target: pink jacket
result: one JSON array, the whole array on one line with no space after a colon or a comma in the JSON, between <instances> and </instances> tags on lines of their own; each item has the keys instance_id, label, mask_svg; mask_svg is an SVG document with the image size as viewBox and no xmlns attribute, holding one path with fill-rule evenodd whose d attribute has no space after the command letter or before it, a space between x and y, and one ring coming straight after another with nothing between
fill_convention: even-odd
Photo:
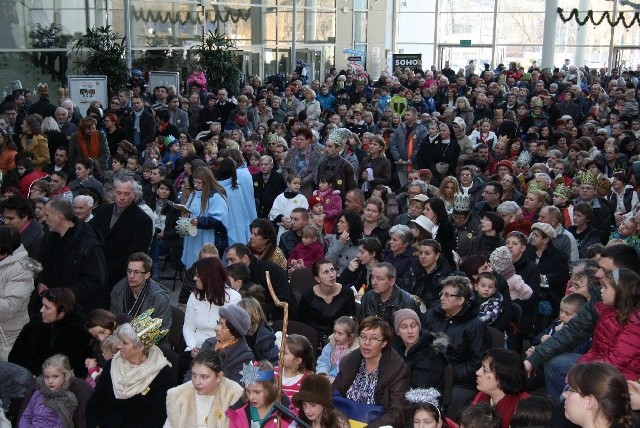
<instances>
[{"instance_id":1,"label":"pink jacket","mask_svg":"<svg viewBox=\"0 0 640 428\"><path fill-rule=\"evenodd\" d=\"M250 428L249 404L248 402L238 407L233 406L227 409L226 414L229 420L229 428ZM277 412L274 411L269 420L261 426L265 428L277 428ZM281 421L281 427L286 428L290 426L292 422L288 419L282 416Z\"/></svg>"},{"instance_id":2,"label":"pink jacket","mask_svg":"<svg viewBox=\"0 0 640 428\"><path fill-rule=\"evenodd\" d=\"M620 325L616 318L617 310L600 302L596 304L596 310L600 315L594 332L592 345L589 351L578 359L578 363L592 361L602 361L610 364L619 369L627 380L637 380L640 375L640 316L637 310L632 312L626 325Z\"/></svg>"},{"instance_id":3,"label":"pink jacket","mask_svg":"<svg viewBox=\"0 0 640 428\"><path fill-rule=\"evenodd\" d=\"M203 90L208 91L207 86L207 80L205 75L203 71L194 71L188 78L188 83L191 87L192 86L196 85L203 89Z\"/></svg>"},{"instance_id":4,"label":"pink jacket","mask_svg":"<svg viewBox=\"0 0 640 428\"><path fill-rule=\"evenodd\" d=\"M342 201L339 190L332 190L321 192L319 190L315 190L312 195L317 195L321 197L325 215L325 220L334 220L338 217L342 210Z\"/></svg>"}]
</instances>

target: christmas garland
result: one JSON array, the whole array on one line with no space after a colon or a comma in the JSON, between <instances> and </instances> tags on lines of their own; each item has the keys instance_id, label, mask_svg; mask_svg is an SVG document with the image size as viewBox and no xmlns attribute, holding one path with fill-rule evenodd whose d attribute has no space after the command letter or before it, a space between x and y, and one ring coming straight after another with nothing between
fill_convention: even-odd
<instances>
[{"instance_id":1,"label":"christmas garland","mask_svg":"<svg viewBox=\"0 0 640 428\"><path fill-rule=\"evenodd\" d=\"M556 9L561 19L565 24L573 19L581 26L585 26L589 21L593 25L598 26L606 19L607 23L612 27L616 27L621 23L627 29L635 25L640 25L640 12L635 12L630 22L628 24L624 12L619 12L617 18L613 19L611 13L607 11L602 13L598 20L594 16L594 10L588 10L584 19L580 19L579 14L579 10L575 8L571 10L570 14L566 18L564 14L564 9L560 8Z\"/></svg>"},{"instance_id":2,"label":"christmas garland","mask_svg":"<svg viewBox=\"0 0 640 428\"><path fill-rule=\"evenodd\" d=\"M164 24L168 22L172 24L180 23L182 25L189 23L193 25L202 23L202 18L200 12L194 11L185 12L181 10L174 15L169 11L158 11L144 10L141 8L132 7L132 17L136 20L150 22L160 22ZM213 10L207 10L206 13L208 22L216 21L225 22L231 21L236 24L241 20L245 21L249 20L251 9L245 9L225 8L224 13L219 6L213 6Z\"/></svg>"}]
</instances>

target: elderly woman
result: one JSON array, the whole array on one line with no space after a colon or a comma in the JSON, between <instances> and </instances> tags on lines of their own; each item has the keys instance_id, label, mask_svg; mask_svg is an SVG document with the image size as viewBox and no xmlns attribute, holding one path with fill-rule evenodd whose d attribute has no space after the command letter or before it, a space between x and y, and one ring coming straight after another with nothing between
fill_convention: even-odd
<instances>
[{"instance_id":1,"label":"elderly woman","mask_svg":"<svg viewBox=\"0 0 640 428\"><path fill-rule=\"evenodd\" d=\"M20 139L21 146L23 151L29 154L32 160L34 169L38 171L50 163L50 155L48 145L48 140L41 130L42 117L37 114L31 114L24 119L22 123L22 133Z\"/></svg>"},{"instance_id":2,"label":"elderly woman","mask_svg":"<svg viewBox=\"0 0 640 428\"><path fill-rule=\"evenodd\" d=\"M136 427L142 425L150 427L160 427L165 422L167 415L165 399L167 391L176 384L170 364L156 345L168 332L168 330L159 330L162 320L151 317L154 309L149 309L128 323L122 324L114 333L120 341L118 346L119 352L106 364L98 381L94 392L87 404L87 428Z\"/></svg>"},{"instance_id":3,"label":"elderly woman","mask_svg":"<svg viewBox=\"0 0 640 428\"><path fill-rule=\"evenodd\" d=\"M68 357L72 368L78 377L84 377L87 371L84 365L85 359L91 355L91 337L84 327L83 320L79 314L75 296L71 290L66 288L46 289L42 297L42 306L39 317L35 317L23 327L18 336L9 355L8 361L26 368L36 377L42 373L42 363L49 357L58 353L62 353Z\"/></svg>"},{"instance_id":4,"label":"elderly woman","mask_svg":"<svg viewBox=\"0 0 640 428\"><path fill-rule=\"evenodd\" d=\"M348 285L342 285L336 281L336 271L331 261L327 259L320 259L313 264L312 270L316 284L304 292L300 301L298 309L298 320L314 328L323 342L332 334L335 320L343 316L355 316L355 302L352 290Z\"/></svg>"},{"instance_id":5,"label":"elderly woman","mask_svg":"<svg viewBox=\"0 0 640 428\"><path fill-rule=\"evenodd\" d=\"M413 239L413 232L408 226L402 225L394 225L389 231L389 241L387 247L383 252L383 261L392 264L396 269L398 281L397 285L405 290L404 278L410 267L416 259L413 254L415 249L412 245Z\"/></svg>"},{"instance_id":6,"label":"elderly woman","mask_svg":"<svg viewBox=\"0 0 640 428\"><path fill-rule=\"evenodd\" d=\"M9 347L12 347L21 330L29 322L28 307L29 300L34 286L34 275L40 270L39 263L29 257L28 252L22 244L19 231L8 225L0 226L0 325Z\"/></svg>"},{"instance_id":7,"label":"elderly woman","mask_svg":"<svg viewBox=\"0 0 640 428\"><path fill-rule=\"evenodd\" d=\"M396 334L392 344L393 349L404 358L405 362L411 373L411 388L434 388L442 390L444 383L444 372L446 364L446 350L448 343L448 337L443 333L433 333L423 330L420 318L413 309L403 308L394 313L394 326Z\"/></svg>"},{"instance_id":8,"label":"elderly woman","mask_svg":"<svg viewBox=\"0 0 640 428\"><path fill-rule=\"evenodd\" d=\"M339 276L348 265L358 254L358 245L363 236L363 224L360 216L355 212L348 210L344 210L339 217L336 227L337 231L335 235L329 236L329 248L325 256L333 262L336 267Z\"/></svg>"},{"instance_id":9,"label":"elderly woman","mask_svg":"<svg viewBox=\"0 0 640 428\"><path fill-rule=\"evenodd\" d=\"M503 235L507 235L513 231L519 231L527 236L530 232L532 221L526 220L522 217L522 210L515 201L507 201L502 203L497 207L496 211L503 219L505 226Z\"/></svg>"},{"instance_id":10,"label":"elderly woman","mask_svg":"<svg viewBox=\"0 0 640 428\"><path fill-rule=\"evenodd\" d=\"M264 218L257 218L250 225L250 229L251 233L249 241L249 246L253 254L260 260L270 261L287 270L287 260L282 251L276 244L277 233L272 222Z\"/></svg>"},{"instance_id":11,"label":"elderly woman","mask_svg":"<svg viewBox=\"0 0 640 428\"><path fill-rule=\"evenodd\" d=\"M382 406L383 410L381 415L373 420L366 421L369 428L378 428L386 425L397 426L402 426L404 413L404 393L410 388L410 373L401 356L390 347L393 334L391 327L387 322L378 317L370 316L361 321L359 328L359 334L360 348L351 352L341 360L340 370L333 384L333 389L347 399L360 403Z\"/></svg>"},{"instance_id":12,"label":"elderly woman","mask_svg":"<svg viewBox=\"0 0 640 428\"><path fill-rule=\"evenodd\" d=\"M534 223L532 226L532 231L529 237L531 243L535 249L535 258L541 275L540 292L540 300L549 302L543 306L539 303L539 309L540 315L547 316L554 318L558 315L560 299L565 295L566 284L569 278L569 257L567 253L560 250L553 245L552 241L556 236L556 232L549 224L543 223ZM545 326L548 322L539 324Z\"/></svg>"},{"instance_id":13,"label":"elderly woman","mask_svg":"<svg viewBox=\"0 0 640 428\"><path fill-rule=\"evenodd\" d=\"M489 403L501 417L502 423L502 428L509 428L511 420L519 402L530 396L525 390L527 375L522 359L515 351L497 348L486 351L482 365L476 372L476 381L478 392L471 404Z\"/></svg>"},{"instance_id":14,"label":"elderly woman","mask_svg":"<svg viewBox=\"0 0 640 428\"><path fill-rule=\"evenodd\" d=\"M428 331L443 332L449 337L449 345L447 349L447 360L453 371L453 385L451 403L447 412L450 418L457 419L462 409L471 402L475 394L474 373L481 365L483 351L488 347L485 342L486 328L483 322L477 317L477 309L471 299L471 285L468 278L460 276L451 276L442 281L442 290L440 294L440 306L428 310L424 316L424 326Z\"/></svg>"},{"instance_id":15,"label":"elderly woman","mask_svg":"<svg viewBox=\"0 0 640 428\"><path fill-rule=\"evenodd\" d=\"M80 158L92 158L96 160L102 170L107 170L109 164L107 164L110 153L106 135L97 129L97 120L91 117L85 117L79 122L78 132L72 135L69 145L69 161L72 165Z\"/></svg>"},{"instance_id":16,"label":"elderly woman","mask_svg":"<svg viewBox=\"0 0 640 428\"><path fill-rule=\"evenodd\" d=\"M319 119L321 112L321 108L320 104L316 99L316 94L314 90L308 88L304 90L304 98L298 105L296 110L296 114L300 114L303 110L304 111L309 121L316 121Z\"/></svg>"},{"instance_id":17,"label":"elderly woman","mask_svg":"<svg viewBox=\"0 0 640 428\"><path fill-rule=\"evenodd\" d=\"M245 338L251 325L251 320L248 313L238 305L232 304L220 308L219 313L219 317L215 330L215 336L207 339L202 345L201 351L212 348L220 353L223 358L222 370L225 376L234 381L239 382L241 378L242 366L250 363L256 359ZM188 372L184 379L187 380L191 378L191 373Z\"/></svg>"},{"instance_id":18,"label":"elderly woman","mask_svg":"<svg viewBox=\"0 0 640 428\"><path fill-rule=\"evenodd\" d=\"M204 427L228 426L229 421L225 413L228 408L242 398L244 390L239 384L225 377L222 370L223 360L220 354L212 349L208 349L199 353L194 359L191 366L191 381L167 391L166 405L167 411L167 419L163 428Z\"/></svg>"}]
</instances>

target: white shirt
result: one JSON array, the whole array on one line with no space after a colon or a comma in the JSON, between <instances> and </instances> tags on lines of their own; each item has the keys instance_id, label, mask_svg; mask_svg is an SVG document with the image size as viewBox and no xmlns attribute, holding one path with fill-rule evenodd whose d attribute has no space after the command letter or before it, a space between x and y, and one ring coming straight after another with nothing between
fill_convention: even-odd
<instances>
[{"instance_id":1,"label":"white shirt","mask_svg":"<svg viewBox=\"0 0 640 428\"><path fill-rule=\"evenodd\" d=\"M185 313L185 321L183 327L183 335L186 345L185 351L189 351L194 347L199 347L207 339L215 336L215 327L219 317L219 312L220 306L210 303L206 300L201 301L197 299L194 293L191 293L188 300ZM238 303L241 299L241 294L229 287L225 288L226 295L225 302L225 306Z\"/></svg>"}]
</instances>

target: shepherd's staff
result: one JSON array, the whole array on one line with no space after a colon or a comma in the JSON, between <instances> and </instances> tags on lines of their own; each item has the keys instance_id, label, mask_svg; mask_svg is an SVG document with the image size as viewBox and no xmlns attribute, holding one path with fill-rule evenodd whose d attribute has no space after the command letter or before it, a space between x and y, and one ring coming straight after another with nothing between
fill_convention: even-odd
<instances>
[{"instance_id":1,"label":"shepherd's staff","mask_svg":"<svg viewBox=\"0 0 640 428\"><path fill-rule=\"evenodd\" d=\"M277 395L276 402L280 403L282 394L282 379L284 367L283 364L285 343L288 325L288 303L280 301L273 288L270 277L270 271L265 271L267 287L272 299L277 307L283 308L284 315L282 327L282 339L279 354L279 373L277 381ZM281 428L281 415L278 411L277 420L277 427Z\"/></svg>"}]
</instances>

